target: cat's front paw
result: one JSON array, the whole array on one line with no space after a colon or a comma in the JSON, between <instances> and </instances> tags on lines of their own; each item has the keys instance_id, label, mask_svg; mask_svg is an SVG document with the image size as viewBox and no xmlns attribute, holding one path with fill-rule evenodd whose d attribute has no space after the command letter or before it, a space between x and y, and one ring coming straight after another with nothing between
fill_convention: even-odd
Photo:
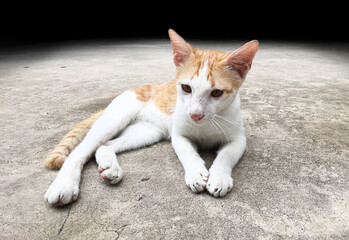
<instances>
[{"instance_id":1,"label":"cat's front paw","mask_svg":"<svg viewBox=\"0 0 349 240\"><path fill-rule=\"evenodd\" d=\"M65 205L74 201L78 198L79 190L79 181L76 181L68 177L69 178L63 178L65 177L58 176L50 186L46 192L45 194L45 198L48 203L53 206L61 206Z\"/></svg>"},{"instance_id":2,"label":"cat's front paw","mask_svg":"<svg viewBox=\"0 0 349 240\"><path fill-rule=\"evenodd\" d=\"M233 186L233 179L230 174L225 173L224 171L218 171L220 170L211 171L210 169L210 176L206 187L208 192L214 196L215 197L223 197L229 192L230 192Z\"/></svg>"},{"instance_id":3,"label":"cat's front paw","mask_svg":"<svg viewBox=\"0 0 349 240\"><path fill-rule=\"evenodd\" d=\"M186 185L195 193L203 191L206 187L207 181L209 177L209 173L208 170L203 166L199 166L201 167L196 167L190 170L187 170L185 173L185 177Z\"/></svg>"}]
</instances>

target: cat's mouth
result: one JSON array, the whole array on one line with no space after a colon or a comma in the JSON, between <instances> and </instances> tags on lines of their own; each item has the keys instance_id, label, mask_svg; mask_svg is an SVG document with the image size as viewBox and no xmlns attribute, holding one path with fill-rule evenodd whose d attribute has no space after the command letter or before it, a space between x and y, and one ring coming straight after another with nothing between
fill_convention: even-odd
<instances>
[{"instance_id":1,"label":"cat's mouth","mask_svg":"<svg viewBox=\"0 0 349 240\"><path fill-rule=\"evenodd\" d=\"M192 120L192 124L193 123L196 125L201 125L206 121L202 120L204 121L200 120L197 120L199 121Z\"/></svg>"}]
</instances>

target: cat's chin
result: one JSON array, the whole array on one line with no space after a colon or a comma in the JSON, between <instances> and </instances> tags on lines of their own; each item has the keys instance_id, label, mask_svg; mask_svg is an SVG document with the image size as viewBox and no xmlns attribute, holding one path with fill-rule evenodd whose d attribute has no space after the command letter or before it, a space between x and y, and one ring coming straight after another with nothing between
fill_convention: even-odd
<instances>
[{"instance_id":1,"label":"cat's chin","mask_svg":"<svg viewBox=\"0 0 349 240\"><path fill-rule=\"evenodd\" d=\"M192 121L194 120L191 121L193 125L194 124L196 126L202 126L203 125L203 121Z\"/></svg>"}]
</instances>

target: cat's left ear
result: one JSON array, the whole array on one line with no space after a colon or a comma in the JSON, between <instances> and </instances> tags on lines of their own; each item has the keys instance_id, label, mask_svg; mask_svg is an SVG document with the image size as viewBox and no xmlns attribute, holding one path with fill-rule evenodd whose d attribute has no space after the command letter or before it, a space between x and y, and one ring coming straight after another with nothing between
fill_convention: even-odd
<instances>
[{"instance_id":1,"label":"cat's left ear","mask_svg":"<svg viewBox=\"0 0 349 240\"><path fill-rule=\"evenodd\" d=\"M225 64L230 68L235 71L239 74L241 78L245 78L245 77L250 69L252 64L252 61L259 47L259 43L256 39L247 43L235 51L225 60Z\"/></svg>"},{"instance_id":2,"label":"cat's left ear","mask_svg":"<svg viewBox=\"0 0 349 240\"><path fill-rule=\"evenodd\" d=\"M179 66L183 64L189 57L192 53L192 48L190 44L188 43L179 35L173 30L172 29L168 29L170 30L168 31L172 46L173 50L174 62L176 66Z\"/></svg>"}]
</instances>

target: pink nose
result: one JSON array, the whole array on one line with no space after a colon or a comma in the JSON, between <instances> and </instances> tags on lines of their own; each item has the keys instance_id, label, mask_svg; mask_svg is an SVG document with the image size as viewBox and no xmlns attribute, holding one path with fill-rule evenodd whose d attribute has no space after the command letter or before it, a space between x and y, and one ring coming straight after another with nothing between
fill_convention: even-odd
<instances>
[{"instance_id":1,"label":"pink nose","mask_svg":"<svg viewBox=\"0 0 349 240\"><path fill-rule=\"evenodd\" d=\"M198 121L204 117L204 114L190 114L190 116L194 121Z\"/></svg>"}]
</instances>

